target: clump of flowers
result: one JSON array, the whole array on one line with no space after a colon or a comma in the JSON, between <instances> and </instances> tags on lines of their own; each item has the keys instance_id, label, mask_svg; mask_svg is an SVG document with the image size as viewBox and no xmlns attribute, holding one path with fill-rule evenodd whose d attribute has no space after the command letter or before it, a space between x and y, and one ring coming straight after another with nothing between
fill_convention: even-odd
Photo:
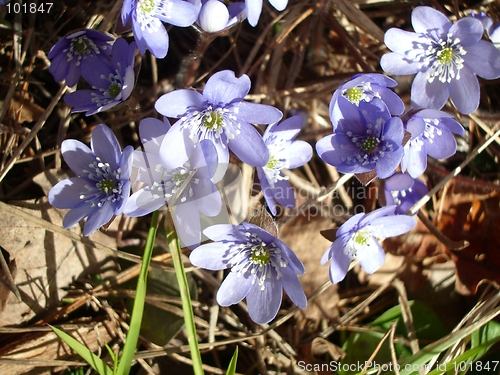
<instances>
[{"instance_id":1,"label":"clump of flowers","mask_svg":"<svg viewBox=\"0 0 500 375\"><path fill-rule=\"evenodd\" d=\"M238 226L224 225L217 225L207 228L203 233L216 242L202 245L194 250L190 256L191 263L199 267L211 270L231 269L217 292L217 302L222 306L228 306L238 303L246 297L250 318L258 324L266 324L276 317L282 301L282 294L283 288L290 298L298 307L303 308L307 306L306 298L297 276L304 273L304 266L288 246L258 226L245 222Z\"/></svg>"},{"instance_id":2,"label":"clump of flowers","mask_svg":"<svg viewBox=\"0 0 500 375\"><path fill-rule=\"evenodd\" d=\"M391 116L387 107L378 97L368 102L361 101L357 106L344 99L338 102L339 110L342 116L340 119L331 119L338 124L333 135L327 136L317 142L316 149L321 159L337 168L340 173L363 173L375 170L378 177L386 178L394 173L403 155L402 141L404 133L403 124L400 118Z\"/></svg>"},{"instance_id":3,"label":"clump of flowers","mask_svg":"<svg viewBox=\"0 0 500 375\"><path fill-rule=\"evenodd\" d=\"M427 167L427 155L437 159L445 159L455 154L457 145L453 134L463 135L464 131L463 127L448 113L441 111L427 109L411 112L407 117L409 117L405 124L405 128L412 134L411 138L405 146L401 166L402 171L408 171L411 177L416 178L422 174Z\"/></svg>"},{"instance_id":4,"label":"clump of flowers","mask_svg":"<svg viewBox=\"0 0 500 375\"><path fill-rule=\"evenodd\" d=\"M312 148L307 142L294 140L300 131L302 126L303 120L302 116L297 115L284 120L283 122L270 125L266 130L263 136L264 141L269 151L269 160L265 166L256 168L257 173L266 202L272 214L276 215L276 207L275 200L285 207L292 208L295 206L295 198L293 190L287 178L281 171L283 169L290 169L300 167L309 161L312 156Z\"/></svg>"},{"instance_id":5,"label":"clump of flowers","mask_svg":"<svg viewBox=\"0 0 500 375\"><path fill-rule=\"evenodd\" d=\"M412 13L412 22L414 33L395 28L391 28L386 32L384 42L392 52L382 56L380 64L385 72L398 75L417 74L413 82L411 90L411 98L414 108L422 108L441 109L449 97L460 113L469 114L478 108L480 95L479 86L476 75L486 79L494 79L500 77L500 51L495 48L492 43L482 40L483 27L480 21L471 17L465 17L452 24L445 15L430 7L421 6L415 8Z\"/></svg>"},{"instance_id":6,"label":"clump of flowers","mask_svg":"<svg viewBox=\"0 0 500 375\"><path fill-rule=\"evenodd\" d=\"M331 259L329 271L332 283L337 283L343 280L348 272L349 266L352 260L357 260L366 272L370 274L373 273L382 266L385 260L385 254L383 249L377 239L382 239L397 236L409 231L416 225L416 221L412 216L396 215L396 205L380 208L368 214L362 213L356 214L346 221L343 225L339 227L336 233L336 239L324 254L321 260L321 264L325 264Z\"/></svg>"},{"instance_id":7,"label":"clump of flowers","mask_svg":"<svg viewBox=\"0 0 500 375\"><path fill-rule=\"evenodd\" d=\"M95 59L101 60L105 63L108 63L111 50L110 42L114 41L115 38L109 34L99 31L89 29L85 29L68 35L57 42L51 49L47 57L52 61L49 70L57 81L65 80L66 84L71 87L77 83L81 75L82 68L85 67L92 69Z\"/></svg>"},{"instance_id":8,"label":"clump of flowers","mask_svg":"<svg viewBox=\"0 0 500 375\"><path fill-rule=\"evenodd\" d=\"M74 107L71 113L80 112L86 112L86 116L110 109L125 101L130 96L135 84L134 62L136 47L134 41L130 45L122 38L118 38L113 45L109 63L95 58L91 63L83 66L81 70L83 78L93 87L90 89L78 90L64 96L64 101L68 104Z\"/></svg>"},{"instance_id":9,"label":"clump of flowers","mask_svg":"<svg viewBox=\"0 0 500 375\"><path fill-rule=\"evenodd\" d=\"M248 186L254 181L234 171L242 162L254 167L270 212L276 216L278 204L290 208L295 206L294 191L283 170L302 166L312 158L312 146L296 138L304 121L299 115L281 121L283 113L273 106L244 101L251 88L248 75L237 76L231 69L214 73L207 81L203 90L179 89L164 94L155 103L155 108L165 119L147 118L140 121L139 132L142 148L134 151L130 145L122 151L112 131L103 124L97 126L92 135L90 148L77 140L65 140L61 147L63 157L76 176L60 182L49 191L49 203L58 208L69 209L62 223L67 229L85 218L84 235L89 235L121 213L137 218L168 207L181 243L193 250L189 258L193 265L210 270L226 270L227 275L216 294L217 303L229 307L246 299L250 318L258 324L266 324L276 317L281 305L284 290L292 302L300 308L307 307L307 299L299 281L305 267L288 246L263 228L247 222L237 225L222 224L209 226L208 221L242 222L247 213ZM382 57L381 65L386 72L394 74L416 74L412 87L412 103L415 108L404 115L404 103L393 90L397 82L381 73L358 74L336 90L328 107L334 132L318 141L315 149L321 159L343 173L365 174L365 181L375 176L385 180L379 198L385 206L368 213L355 214L337 229L335 240L322 256L321 264L329 263L330 281L337 283L344 279L352 262L356 260L367 273L373 273L384 263L385 255L380 240L409 232L416 224L416 217L403 215L429 191L423 182L416 179L427 168L427 156L443 159L456 153L455 134L464 134L464 129L452 116L440 111L449 97L461 113L470 113L479 106L479 85L476 75L489 79L500 77L500 53L489 41L481 40L484 28L492 38L496 30L488 16L466 17L452 24L445 15L429 7L416 7L412 14L413 33L393 28L386 33L385 41L391 52ZM81 74L92 89L71 92L63 99L77 111L89 116L112 108L129 99L135 84L134 64L137 46L142 55L148 50L158 58L166 57L169 47L169 38L163 22L178 26L188 26L196 22L200 38L194 55L182 64L181 79L199 79L199 57L216 35L247 17L252 27L257 24L262 8L262 0L247 0L226 6L222 0L124 0L117 29L131 28L135 38L131 45L121 37L112 43L114 37L92 30L78 31L62 39L50 51L51 71L56 79L74 86ZM141 275L146 274L154 242L152 229L148 238ZM265 215L249 220L255 224L260 220L264 228L278 228L264 206ZM254 72L257 64L252 52L242 69ZM271 5L280 11L286 7L288 0L270 0ZM280 33L274 41L269 40L263 48L273 47L285 33ZM280 84L272 88L274 96L283 92ZM202 245L202 232L214 242ZM170 252L180 251L177 241L173 241ZM269 125L262 136L256 125ZM286 20L288 34L296 25L288 22L292 18ZM189 343L196 343L195 332L190 332ZM182 261L175 265L183 277ZM295 111L298 105L287 106L285 101L283 107ZM282 86L289 98L288 81ZM232 64L223 57L216 63ZM139 288L136 297L145 299ZM158 222L156 212L151 228ZM167 117L176 120L172 127ZM215 66L207 63L207 72Z\"/></svg>"},{"instance_id":10,"label":"clump of flowers","mask_svg":"<svg viewBox=\"0 0 500 375\"><path fill-rule=\"evenodd\" d=\"M180 0L124 0L121 12L120 22L121 29L128 29L132 28L135 40L141 54L145 54L146 48L157 58L164 58L168 52L169 46L169 38L166 29L162 22L166 22L175 26L184 27L190 26L196 21L198 14L197 8L192 4L186 1Z\"/></svg>"},{"instance_id":11,"label":"clump of flowers","mask_svg":"<svg viewBox=\"0 0 500 375\"><path fill-rule=\"evenodd\" d=\"M61 146L61 151L65 161L71 169L78 177L69 178L59 182L50 190L48 197L50 204L57 208L70 209L63 219L63 226L68 229L87 216L84 228L84 236L89 235L111 220L113 216L121 214L130 194L130 183L129 179L132 166L132 158L133 146L128 146L122 151L114 134L106 125L100 124L94 129L91 139L91 149L81 142L76 140L65 140Z\"/></svg>"},{"instance_id":12,"label":"clump of flowers","mask_svg":"<svg viewBox=\"0 0 500 375\"><path fill-rule=\"evenodd\" d=\"M210 140L216 147L219 163L227 165L229 161L229 149L244 162L257 167L266 165L269 159L269 152L260 134L252 124L270 124L279 121L283 114L277 109L268 105L251 103L243 100L250 90L250 79L246 75L236 78L234 72L226 70L215 73L208 81L202 93L193 90L185 89L176 90L160 97L155 104L156 110L162 115L173 118L180 118L164 138L160 152L164 165L170 168L178 167L187 161L198 143L204 139Z\"/></svg>"}]
</instances>

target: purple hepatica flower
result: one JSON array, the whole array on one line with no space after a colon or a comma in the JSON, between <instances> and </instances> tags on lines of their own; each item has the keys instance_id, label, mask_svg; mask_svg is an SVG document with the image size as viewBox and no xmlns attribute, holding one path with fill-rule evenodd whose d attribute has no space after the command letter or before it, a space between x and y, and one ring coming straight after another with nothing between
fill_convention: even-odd
<instances>
[{"instance_id":1,"label":"purple hepatica flower","mask_svg":"<svg viewBox=\"0 0 500 375\"><path fill-rule=\"evenodd\" d=\"M135 83L134 60L136 48L134 41L129 45L124 39L120 38L115 41L112 49L110 62L95 59L90 63L82 67L82 77L92 86L92 90L78 90L64 96L64 101L68 104L74 107L71 113L82 112L86 112L86 116L107 110L125 101L130 95L133 89Z\"/></svg>"},{"instance_id":2,"label":"purple hepatica flower","mask_svg":"<svg viewBox=\"0 0 500 375\"><path fill-rule=\"evenodd\" d=\"M362 74L356 75L349 81L341 85L334 93L331 100L329 108L330 116L334 129L337 127L338 121L342 116L338 107L338 101L345 99L358 106L361 101L369 102L374 98L378 98L382 100L387 107L391 115L401 115L404 110L404 104L400 97L389 88L397 86L396 81L381 74L371 74Z\"/></svg>"},{"instance_id":3,"label":"purple hepatica flower","mask_svg":"<svg viewBox=\"0 0 500 375\"><path fill-rule=\"evenodd\" d=\"M473 10L470 15L473 18L479 20L482 24L484 29L489 36L490 33L493 29L493 23L492 19L483 12L475 13Z\"/></svg>"},{"instance_id":4,"label":"purple hepatica flower","mask_svg":"<svg viewBox=\"0 0 500 375\"><path fill-rule=\"evenodd\" d=\"M368 214L362 213L356 214L344 223L336 232L336 239L324 254L321 260L321 264L325 264L330 258L330 278L333 283L337 283L343 280L348 271L351 260L357 259L365 271L369 274L373 273L382 266L385 260L385 254L380 244L376 238L381 239L400 235L409 231L416 225L416 221L412 216L398 215L395 214L396 206L387 206L376 210Z\"/></svg>"},{"instance_id":5,"label":"purple hepatica flower","mask_svg":"<svg viewBox=\"0 0 500 375\"><path fill-rule=\"evenodd\" d=\"M257 167L257 173L266 202L272 214L276 216L276 209L275 200L282 205L289 208L295 207L295 199L293 189L287 180L289 179L281 173L281 169L290 169L300 167L309 161L312 156L312 148L306 141L294 141L293 139L297 136L301 129L303 121L301 116L297 115L287 119L279 124L277 123L269 126L266 130L263 137L265 143L269 151L269 159L267 163L264 167Z\"/></svg>"},{"instance_id":6,"label":"purple hepatica flower","mask_svg":"<svg viewBox=\"0 0 500 375\"><path fill-rule=\"evenodd\" d=\"M500 48L500 24L495 24L494 26L492 19L483 12L477 13L471 12L471 17L478 19L482 23L483 27L491 41L493 42L496 48Z\"/></svg>"},{"instance_id":7,"label":"purple hepatica flower","mask_svg":"<svg viewBox=\"0 0 500 375\"><path fill-rule=\"evenodd\" d=\"M339 110L343 117L339 119L335 134L327 136L317 142L316 149L321 159L334 166L342 173L363 173L375 170L378 177L386 178L393 174L403 155L403 149L402 145L404 131L401 119L391 116L385 104L379 98L375 98L370 102L360 102L358 107L346 100L338 100Z\"/></svg>"},{"instance_id":8,"label":"purple hepatica flower","mask_svg":"<svg viewBox=\"0 0 500 375\"><path fill-rule=\"evenodd\" d=\"M48 70L53 74L55 81L66 81L67 86L72 87L77 83L81 73L82 67L88 65L92 66L95 59L99 59L105 62L109 62L109 56L111 52L111 45L108 43L115 39L107 33L88 29L70 34L58 41L50 50L48 57L51 61L51 65Z\"/></svg>"},{"instance_id":9,"label":"purple hepatica flower","mask_svg":"<svg viewBox=\"0 0 500 375\"><path fill-rule=\"evenodd\" d=\"M179 119L165 137L160 152L164 165L169 168L174 168L185 163L200 140L207 139L213 142L217 150L219 163L227 165L229 160L228 146L243 162L253 166L265 166L269 159L269 152L260 134L251 123L260 124L269 124L279 121L283 114L277 109L268 105L258 104L242 101L250 89L250 79L246 75L236 78L234 72L226 70L215 73L207 82L202 94L192 90L184 89L173 91L162 96L157 100L155 107L158 112L165 116Z\"/></svg>"},{"instance_id":10,"label":"purple hepatica flower","mask_svg":"<svg viewBox=\"0 0 500 375\"><path fill-rule=\"evenodd\" d=\"M181 166L174 169L168 169L163 165L159 154L162 141L170 127L168 121L164 122L151 118L142 120L139 129L145 152L139 151L134 151L134 167L138 168L137 180L146 185L131 196L124 208L124 214L134 217L142 216L168 205L172 213L177 232L184 245L189 247L198 246L201 240L200 217L199 212L210 217L216 216L221 210L221 199L220 194L211 180L217 167L217 156L214 145L208 140L202 141L189 160Z\"/></svg>"},{"instance_id":11,"label":"purple hepatica flower","mask_svg":"<svg viewBox=\"0 0 500 375\"><path fill-rule=\"evenodd\" d=\"M456 153L456 141L452 133L461 135L464 134L464 129L450 114L441 111L425 109L417 112L411 115L405 124L405 128L413 135L405 146L401 166L403 172L407 170L412 177L416 178L424 172L427 166L427 155L439 159L445 159Z\"/></svg>"},{"instance_id":12,"label":"purple hepatica flower","mask_svg":"<svg viewBox=\"0 0 500 375\"><path fill-rule=\"evenodd\" d=\"M242 21L246 18L245 11L245 3L241 2L232 3L227 7L222 1L216 0L204 0L202 3L197 22L202 30L208 33L214 33L222 31L231 27Z\"/></svg>"},{"instance_id":13,"label":"purple hepatica flower","mask_svg":"<svg viewBox=\"0 0 500 375\"><path fill-rule=\"evenodd\" d=\"M131 23L132 30L140 52L143 56L147 47L156 58L164 58L168 52L169 44L169 40L167 32L161 21L180 27L186 27L192 25L196 20L198 15L198 11L194 5L188 2L181 0L124 0L123 6L121 12L121 25L120 29L128 28Z\"/></svg>"},{"instance_id":14,"label":"purple hepatica flower","mask_svg":"<svg viewBox=\"0 0 500 375\"><path fill-rule=\"evenodd\" d=\"M384 181L384 189L385 205L389 206L396 205L396 214L404 214L410 210L413 205L428 193L428 189L424 182L420 180L412 178L409 174L397 173Z\"/></svg>"},{"instance_id":15,"label":"purple hepatica flower","mask_svg":"<svg viewBox=\"0 0 500 375\"><path fill-rule=\"evenodd\" d=\"M255 27L257 25L262 9L262 0L245 0L247 16L249 21L250 25ZM272 6L279 11L283 11L286 7L288 3L288 0L269 0Z\"/></svg>"},{"instance_id":16,"label":"purple hepatica flower","mask_svg":"<svg viewBox=\"0 0 500 375\"><path fill-rule=\"evenodd\" d=\"M100 124L94 129L91 139L91 150L84 144L76 140L65 140L61 146L61 152L67 164L78 176L63 180L54 186L48 194L49 201L55 208L70 209L63 221L63 226L67 228L71 227L88 215L84 228L84 235L87 236L112 219L113 215L119 215L128 199L130 192L130 184L129 180L132 164L132 146L127 146L122 152L114 134L106 125Z\"/></svg>"},{"instance_id":17,"label":"purple hepatica flower","mask_svg":"<svg viewBox=\"0 0 500 375\"><path fill-rule=\"evenodd\" d=\"M408 32L395 28L388 30L385 35L385 45L394 52L382 55L381 64L383 70L390 74L403 75L417 73L412 85L411 94L412 105L416 108L424 108L441 109L450 96L454 104L461 113L468 114L476 110L479 104L480 91L476 75L486 79L494 79L500 77L500 52L490 43L481 39L483 32L483 27L480 21L471 17L462 18L453 25L445 15L429 7L420 6L415 8L412 13L412 24L416 33Z\"/></svg>"},{"instance_id":18,"label":"purple hepatica flower","mask_svg":"<svg viewBox=\"0 0 500 375\"><path fill-rule=\"evenodd\" d=\"M290 298L298 307L303 308L307 306L306 298L297 276L304 273L304 267L293 251L281 241L259 227L244 221L241 225L235 226L223 224L207 228L203 233L216 242L203 245L195 249L190 256L191 263L196 266L211 270L232 269L217 292L217 302L222 306L229 306L237 303L246 297L250 319L259 324L266 324L276 317L282 300L283 287Z\"/></svg>"}]
</instances>

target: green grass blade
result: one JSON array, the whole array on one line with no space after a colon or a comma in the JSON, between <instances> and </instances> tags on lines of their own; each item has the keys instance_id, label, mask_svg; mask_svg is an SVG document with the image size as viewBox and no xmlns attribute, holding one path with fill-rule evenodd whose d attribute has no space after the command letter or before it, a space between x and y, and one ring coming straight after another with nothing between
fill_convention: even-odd
<instances>
[{"instance_id":1,"label":"green grass blade","mask_svg":"<svg viewBox=\"0 0 500 375\"><path fill-rule=\"evenodd\" d=\"M138 341L143 316L147 284L147 278L150 261L152 256L155 238L157 229L159 212L155 211L153 214L145 248L141 267L138 279L135 298L132 312L129 330L126 337L126 341L121 355L116 373L118 375L128 375L131 367Z\"/></svg>"},{"instance_id":2,"label":"green grass blade","mask_svg":"<svg viewBox=\"0 0 500 375\"><path fill-rule=\"evenodd\" d=\"M50 326L53 331L67 344L77 353L96 371L101 375L113 375L113 370L100 358L91 351L84 345L79 342L68 334L57 328Z\"/></svg>"},{"instance_id":3,"label":"green grass blade","mask_svg":"<svg viewBox=\"0 0 500 375\"><path fill-rule=\"evenodd\" d=\"M405 366L408 364L410 369L415 365L423 365L433 358L433 357L447 349L460 340L470 335L500 314L500 306L476 322L467 327L450 334L439 340L425 347L418 352L405 359L401 364L400 375L409 375L413 373L413 370L405 370Z\"/></svg>"},{"instance_id":4,"label":"green grass blade","mask_svg":"<svg viewBox=\"0 0 500 375\"><path fill-rule=\"evenodd\" d=\"M167 222L167 241L171 253L180 293L184 315L184 320L186 328L186 331L191 352L191 357L193 364L193 370L195 375L203 375L204 371L202 366L202 362L197 340L196 327L194 321L194 317L189 289L188 281L185 272L181 254L180 244L170 215L168 215Z\"/></svg>"},{"instance_id":5,"label":"green grass blade","mask_svg":"<svg viewBox=\"0 0 500 375\"><path fill-rule=\"evenodd\" d=\"M118 357L118 353L113 352L113 351L106 342L105 346L108 351L108 352L113 360L113 375L116 375L116 372L118 368L118 362L119 358Z\"/></svg>"},{"instance_id":6,"label":"green grass blade","mask_svg":"<svg viewBox=\"0 0 500 375\"><path fill-rule=\"evenodd\" d=\"M470 364L480 358L475 358L476 354L483 352L496 343L500 341L500 337L497 337L483 343L473 348L468 350L453 360L447 363L440 366L434 370L428 373L428 375L439 375L452 370L455 371L460 368L460 365L464 363Z\"/></svg>"},{"instance_id":7,"label":"green grass blade","mask_svg":"<svg viewBox=\"0 0 500 375\"><path fill-rule=\"evenodd\" d=\"M226 374L227 375L233 375L236 373L236 369L238 354L238 346L236 346L236 348L228 367Z\"/></svg>"}]
</instances>

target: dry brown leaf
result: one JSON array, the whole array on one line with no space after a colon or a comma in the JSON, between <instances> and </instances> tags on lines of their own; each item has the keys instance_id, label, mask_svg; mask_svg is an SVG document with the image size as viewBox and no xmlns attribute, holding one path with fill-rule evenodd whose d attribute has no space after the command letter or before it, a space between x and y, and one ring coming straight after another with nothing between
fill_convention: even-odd
<instances>
[{"instance_id":1,"label":"dry brown leaf","mask_svg":"<svg viewBox=\"0 0 500 375\"><path fill-rule=\"evenodd\" d=\"M23 324L37 315L60 306L62 297L66 294L64 289L80 277L98 273L106 261L110 261L109 253L103 254L98 252L68 238L63 235L50 232L42 226L25 220L15 215L0 211L0 245L9 252L17 264L17 273L15 281L22 298L21 302L11 293L4 310L0 316L0 326ZM36 218L40 218L62 227L62 220L64 213L54 208L47 203L45 199L37 201L10 202L21 210ZM116 247L116 241L102 233L96 232L89 238L112 247ZM76 226L70 230L80 233L80 227ZM37 176L37 181L46 177ZM45 182L40 184L50 185Z\"/></svg>"},{"instance_id":2,"label":"dry brown leaf","mask_svg":"<svg viewBox=\"0 0 500 375\"><path fill-rule=\"evenodd\" d=\"M497 248L500 241L500 232L499 228L500 218L500 197L498 191L487 197L472 193L452 194L446 197L442 216L438 228L449 238L454 241L466 240L470 243L467 248L457 251L446 249L446 253L455 261L457 277L456 288L463 295L475 294L479 285L488 280L493 282L496 286L500 287L500 253Z\"/></svg>"},{"instance_id":3,"label":"dry brown leaf","mask_svg":"<svg viewBox=\"0 0 500 375\"><path fill-rule=\"evenodd\" d=\"M0 364L0 374L17 375L23 375L46 362L46 366L39 367L37 373L41 374L42 368L48 367L55 368L57 363L53 360L71 360L80 362L84 362L78 355L74 354L70 348L51 331L28 333L22 335L16 340L0 348L0 357L4 360L11 360L16 362L16 365L10 364ZM69 334L87 346L91 351L96 352L112 339L109 328L105 326L101 321L95 325L91 326L81 327L73 331L64 330Z\"/></svg>"},{"instance_id":4,"label":"dry brown leaf","mask_svg":"<svg viewBox=\"0 0 500 375\"><path fill-rule=\"evenodd\" d=\"M11 107L15 114L15 119L17 123L32 122L38 120L44 112L43 108L33 102L33 98L28 97L28 95L22 95L16 92L11 102Z\"/></svg>"},{"instance_id":5,"label":"dry brown leaf","mask_svg":"<svg viewBox=\"0 0 500 375\"><path fill-rule=\"evenodd\" d=\"M490 280L496 287L500 286L500 254L497 249L500 242L500 233L498 225L500 221L500 195L498 191L487 194L477 194L469 187L468 191L464 191L464 186L452 184L447 195L443 197L442 210L437 227L449 240L457 242L465 240L469 242L469 246L461 250L451 250L444 245L419 221L414 230L402 236L385 239L384 244L385 250L392 254L405 256L413 265L417 265L427 258L434 257L437 261L453 260L456 268L456 288L459 293L466 295L475 294L479 285ZM460 189L459 194L454 191Z\"/></svg>"},{"instance_id":6,"label":"dry brown leaf","mask_svg":"<svg viewBox=\"0 0 500 375\"><path fill-rule=\"evenodd\" d=\"M265 207L262 207L256 211L250 218L248 222L257 226L261 228L269 233L273 236L278 238L278 227L271 214L267 211Z\"/></svg>"},{"instance_id":7,"label":"dry brown leaf","mask_svg":"<svg viewBox=\"0 0 500 375\"><path fill-rule=\"evenodd\" d=\"M356 178L364 185L366 186L368 185L377 178L377 175L375 170L370 170L372 171L361 173L355 174Z\"/></svg>"},{"instance_id":8,"label":"dry brown leaf","mask_svg":"<svg viewBox=\"0 0 500 375\"><path fill-rule=\"evenodd\" d=\"M7 267L5 270L3 266L0 269L0 314L4 309L11 292L15 291L12 289L16 287L11 284L15 284L14 278L17 273L17 264L15 260L11 257L10 253L0 246L1 253L0 256L3 256Z\"/></svg>"},{"instance_id":9,"label":"dry brown leaf","mask_svg":"<svg viewBox=\"0 0 500 375\"><path fill-rule=\"evenodd\" d=\"M332 243L325 239L320 233L321 230L331 227L331 220L321 216L308 216L308 212L306 212L288 222L280 228L280 239L288 245L297 255L304 265L306 272L299 279L307 296L309 296L321 286L329 280L328 264L320 265L321 256ZM337 307L339 298L336 290L337 286L333 285L310 303L305 312L308 317L314 320L319 320L323 318L333 319L338 318L339 314Z\"/></svg>"}]
</instances>

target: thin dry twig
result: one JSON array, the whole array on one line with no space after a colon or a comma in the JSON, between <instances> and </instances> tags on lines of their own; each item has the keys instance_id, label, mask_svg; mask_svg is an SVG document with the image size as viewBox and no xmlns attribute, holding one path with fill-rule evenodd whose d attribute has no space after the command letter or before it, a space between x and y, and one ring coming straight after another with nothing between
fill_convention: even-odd
<instances>
[{"instance_id":1,"label":"thin dry twig","mask_svg":"<svg viewBox=\"0 0 500 375\"><path fill-rule=\"evenodd\" d=\"M26 148L31 142L35 137L43 126L55 107L59 102L66 90L66 86L61 86L61 87L54 97L49 105L40 118L36 123L30 133L26 137L20 146L17 147L12 156L6 164L4 168L0 173L0 183L5 176L10 170Z\"/></svg>"},{"instance_id":2,"label":"thin dry twig","mask_svg":"<svg viewBox=\"0 0 500 375\"><path fill-rule=\"evenodd\" d=\"M390 328L385 334L379 342L376 347L374 351L368 359L369 360L366 360L362 371L365 372L371 364L374 359L380 350L386 339L390 337L392 331L392 336L394 330L396 326L396 322L392 322Z\"/></svg>"},{"instance_id":3,"label":"thin dry twig","mask_svg":"<svg viewBox=\"0 0 500 375\"><path fill-rule=\"evenodd\" d=\"M437 239L447 247L452 250L460 250L464 249L469 246L469 242L467 240L453 241L447 237L435 227L431 220L430 221L423 212L419 210L417 215L422 222Z\"/></svg>"},{"instance_id":4,"label":"thin dry twig","mask_svg":"<svg viewBox=\"0 0 500 375\"><path fill-rule=\"evenodd\" d=\"M402 316L408 333L408 339L410 343L410 347L413 353L413 354L417 353L420 349L413 322L413 316L409 305L405 287L404 283L398 279L394 279L392 282L392 286L397 290L398 294L399 303L401 307Z\"/></svg>"},{"instance_id":5,"label":"thin dry twig","mask_svg":"<svg viewBox=\"0 0 500 375\"><path fill-rule=\"evenodd\" d=\"M398 362L394 344L394 337L397 324L397 321L391 322L391 326L388 332L389 332L389 345L391 357L394 373L397 375L399 375Z\"/></svg>"},{"instance_id":6,"label":"thin dry twig","mask_svg":"<svg viewBox=\"0 0 500 375\"><path fill-rule=\"evenodd\" d=\"M18 300L18 301L22 301L22 297L21 296L18 288L15 282L10 269L1 251L0 252L0 263L2 270L7 278L10 290L12 291Z\"/></svg>"}]
</instances>

